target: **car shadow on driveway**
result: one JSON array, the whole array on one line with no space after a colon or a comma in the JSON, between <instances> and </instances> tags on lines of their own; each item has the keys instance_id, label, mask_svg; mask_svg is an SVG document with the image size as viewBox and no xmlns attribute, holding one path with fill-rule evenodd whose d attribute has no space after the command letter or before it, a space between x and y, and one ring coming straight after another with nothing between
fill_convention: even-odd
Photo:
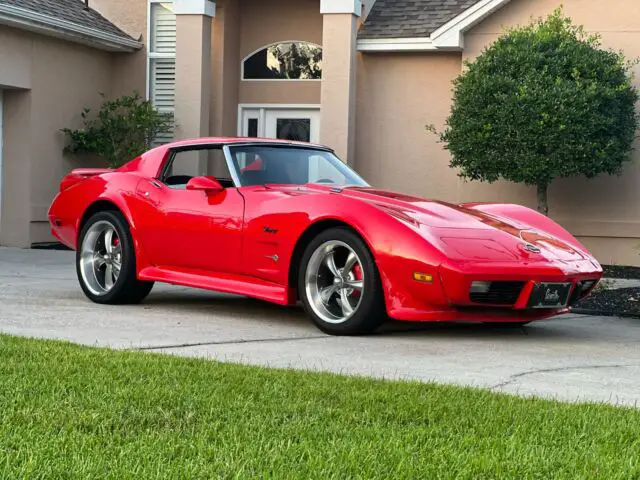
<instances>
[{"instance_id":1,"label":"car shadow on driveway","mask_svg":"<svg viewBox=\"0 0 640 480\"><path fill-rule=\"evenodd\" d=\"M415 339L451 338L480 339L508 339L512 341L525 340L566 341L600 341L629 339L630 329L636 339L640 340L640 322L627 319L597 317L569 314L552 319L535 322L523 327L510 325L455 322L433 322L423 323L390 321L383 325L373 337L405 337ZM298 325L302 322L311 323L301 306L285 307L250 298L195 290L185 288L150 296L141 306L146 309L165 309L183 312L208 313L233 317L242 317L256 321L257 328L262 320L272 324L291 325Z\"/></svg>"}]
</instances>

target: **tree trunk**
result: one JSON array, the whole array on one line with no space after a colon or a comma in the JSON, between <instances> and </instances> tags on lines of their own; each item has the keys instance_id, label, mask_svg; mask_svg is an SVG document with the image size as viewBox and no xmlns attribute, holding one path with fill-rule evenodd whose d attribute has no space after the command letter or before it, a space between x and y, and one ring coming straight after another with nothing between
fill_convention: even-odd
<instances>
[{"instance_id":1,"label":"tree trunk","mask_svg":"<svg viewBox=\"0 0 640 480\"><path fill-rule=\"evenodd\" d=\"M548 184L542 184L537 186L537 191L538 211L548 217L548 210L549 212L547 194L548 188Z\"/></svg>"}]
</instances>

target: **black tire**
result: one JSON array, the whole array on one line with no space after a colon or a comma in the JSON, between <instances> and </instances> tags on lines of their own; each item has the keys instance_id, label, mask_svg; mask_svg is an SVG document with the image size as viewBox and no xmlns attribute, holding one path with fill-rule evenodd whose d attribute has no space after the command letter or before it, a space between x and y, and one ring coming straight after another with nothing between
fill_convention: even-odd
<instances>
[{"instance_id":1,"label":"black tire","mask_svg":"<svg viewBox=\"0 0 640 480\"><path fill-rule=\"evenodd\" d=\"M374 332L388 317L386 311L382 286L379 273L373 257L367 246L359 236L347 228L337 227L322 232L307 245L299 266L298 279L298 286L300 298L307 313L318 328L327 334L341 336L364 335ZM352 316L342 323L336 324L325 321L313 311L306 287L306 275L310 260L316 250L328 241L340 241L346 244L356 253L360 260L364 276L364 288L360 302Z\"/></svg>"},{"instance_id":2,"label":"black tire","mask_svg":"<svg viewBox=\"0 0 640 480\"><path fill-rule=\"evenodd\" d=\"M102 211L91 216L83 227L80 234L76 254L76 271L79 283L86 296L92 301L99 304L119 305L124 304L138 304L147 297L154 286L154 282L142 281L138 280L136 274L136 258L134 244L126 218L119 211ZM81 252L84 239L91 228L98 222L108 222L114 229L120 240L122 261L120 273L112 288L106 293L98 295L91 291L84 280L81 270Z\"/></svg>"}]
</instances>

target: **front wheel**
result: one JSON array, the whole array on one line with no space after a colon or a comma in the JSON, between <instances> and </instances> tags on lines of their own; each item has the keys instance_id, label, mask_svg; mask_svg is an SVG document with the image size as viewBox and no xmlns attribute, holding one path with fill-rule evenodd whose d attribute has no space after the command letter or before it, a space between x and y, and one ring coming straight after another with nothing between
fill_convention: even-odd
<instances>
[{"instance_id":1,"label":"front wheel","mask_svg":"<svg viewBox=\"0 0 640 480\"><path fill-rule=\"evenodd\" d=\"M139 303L150 293L154 282L139 281L136 276L136 262L134 245L125 216L118 212L105 211L94 214L86 223L80 234L76 256L76 269L80 285L86 296L95 303L104 304L130 304Z\"/></svg>"},{"instance_id":2,"label":"front wheel","mask_svg":"<svg viewBox=\"0 0 640 480\"><path fill-rule=\"evenodd\" d=\"M300 296L305 309L320 330L333 335L361 335L370 333L380 326L387 317L379 274L374 260L366 245L355 233L345 228L334 228L321 233L308 245L302 258L298 278Z\"/></svg>"}]
</instances>

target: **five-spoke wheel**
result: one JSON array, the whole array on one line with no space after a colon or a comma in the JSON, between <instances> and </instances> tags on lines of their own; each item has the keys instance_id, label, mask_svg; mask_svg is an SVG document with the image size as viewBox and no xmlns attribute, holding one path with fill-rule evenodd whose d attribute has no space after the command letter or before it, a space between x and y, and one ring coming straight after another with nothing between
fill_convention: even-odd
<instances>
[{"instance_id":1,"label":"five-spoke wheel","mask_svg":"<svg viewBox=\"0 0 640 480\"><path fill-rule=\"evenodd\" d=\"M311 242L303 256L299 276L299 290L302 301L307 311L319 328L328 333L345 335L369 333L379 326L386 316L378 272L370 252L358 235L346 228L335 228L323 232Z\"/></svg>"},{"instance_id":2,"label":"five-spoke wheel","mask_svg":"<svg viewBox=\"0 0 640 480\"><path fill-rule=\"evenodd\" d=\"M80 269L83 280L89 290L96 295L103 295L109 292L117 281L122 267L122 249L119 237L113 225L107 221L100 221L93 224L87 231L83 239L80 254Z\"/></svg>"},{"instance_id":3,"label":"five-spoke wheel","mask_svg":"<svg viewBox=\"0 0 640 480\"><path fill-rule=\"evenodd\" d=\"M345 243L337 240L329 240L316 249L309 262L306 273L305 286L307 296L311 299L310 305L314 312L326 322L335 324L342 323L349 319L359 307L364 291L364 282L362 264L360 259L351 247Z\"/></svg>"},{"instance_id":4,"label":"five-spoke wheel","mask_svg":"<svg viewBox=\"0 0 640 480\"><path fill-rule=\"evenodd\" d=\"M139 281L136 277L136 261L133 243L127 222L122 213L111 211L105 211L94 214L85 224L80 234L76 259L76 267L80 284L86 296L96 303L112 304L137 303L144 299L150 292L153 286L152 282Z\"/></svg>"}]
</instances>

